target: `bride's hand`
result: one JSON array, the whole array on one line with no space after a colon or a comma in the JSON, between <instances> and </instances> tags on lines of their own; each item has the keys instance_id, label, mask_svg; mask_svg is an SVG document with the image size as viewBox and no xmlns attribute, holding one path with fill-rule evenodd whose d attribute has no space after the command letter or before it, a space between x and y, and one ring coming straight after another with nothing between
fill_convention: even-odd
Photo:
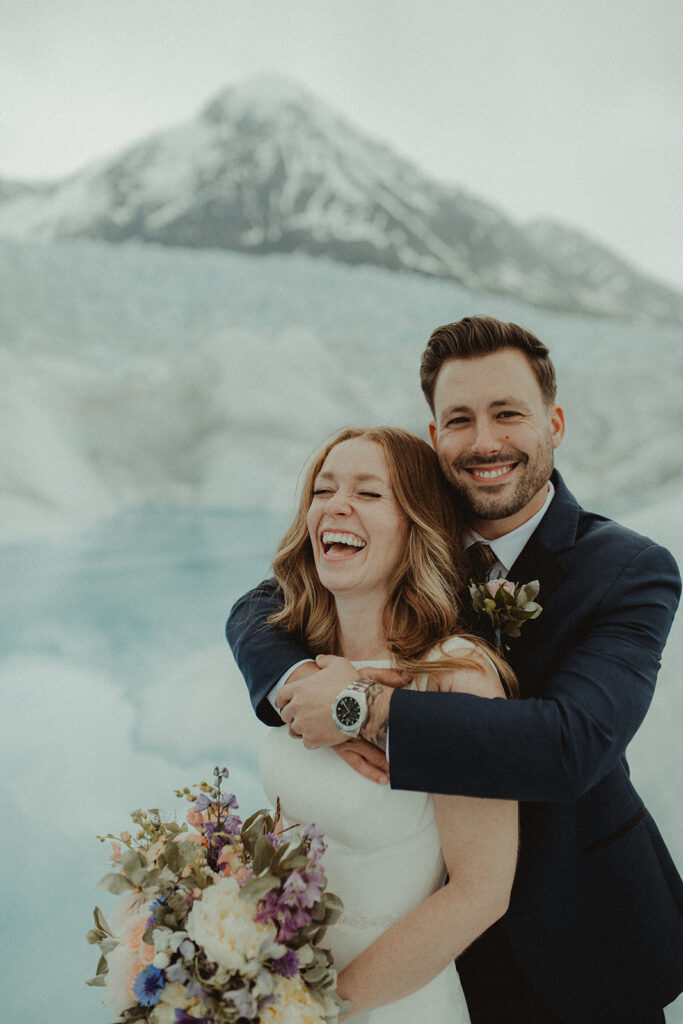
<instances>
[{"instance_id":1,"label":"bride's hand","mask_svg":"<svg viewBox=\"0 0 683 1024\"><path fill-rule=\"evenodd\" d=\"M355 771L372 781L384 785L389 783L389 766L383 751L361 738L356 739L350 739L333 748Z\"/></svg>"}]
</instances>

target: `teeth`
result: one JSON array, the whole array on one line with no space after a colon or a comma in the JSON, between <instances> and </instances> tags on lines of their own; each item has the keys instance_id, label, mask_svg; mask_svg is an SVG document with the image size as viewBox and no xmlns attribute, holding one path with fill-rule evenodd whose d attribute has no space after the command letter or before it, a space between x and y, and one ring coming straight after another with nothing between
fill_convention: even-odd
<instances>
[{"instance_id":1,"label":"teeth","mask_svg":"<svg viewBox=\"0 0 683 1024\"><path fill-rule=\"evenodd\" d=\"M324 545L338 543L344 544L362 549L366 546L365 542L351 534L345 533L335 533L327 531L322 533L322 541Z\"/></svg>"},{"instance_id":2,"label":"teeth","mask_svg":"<svg viewBox=\"0 0 683 1024\"><path fill-rule=\"evenodd\" d=\"M470 471L475 475L487 479L495 478L505 474L510 470L511 466L505 466L497 469L485 470L477 468L474 468Z\"/></svg>"}]
</instances>

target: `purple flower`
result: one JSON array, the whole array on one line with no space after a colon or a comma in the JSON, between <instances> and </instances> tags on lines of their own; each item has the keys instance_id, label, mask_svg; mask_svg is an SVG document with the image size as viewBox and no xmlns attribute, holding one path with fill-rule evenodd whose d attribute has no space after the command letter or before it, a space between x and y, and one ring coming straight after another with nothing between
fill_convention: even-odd
<instances>
[{"instance_id":1,"label":"purple flower","mask_svg":"<svg viewBox=\"0 0 683 1024\"><path fill-rule=\"evenodd\" d=\"M189 979L189 974L182 962L178 960L165 969L166 978L169 982L185 984Z\"/></svg>"},{"instance_id":2,"label":"purple flower","mask_svg":"<svg viewBox=\"0 0 683 1024\"><path fill-rule=\"evenodd\" d=\"M242 826L242 820L237 815L229 814L226 820L223 824L222 829L226 834L233 836L240 834Z\"/></svg>"},{"instance_id":3,"label":"purple flower","mask_svg":"<svg viewBox=\"0 0 683 1024\"><path fill-rule=\"evenodd\" d=\"M200 1000L204 999L206 995L206 991L196 978L191 978L185 987L188 997L195 998Z\"/></svg>"},{"instance_id":4,"label":"purple flower","mask_svg":"<svg viewBox=\"0 0 683 1024\"><path fill-rule=\"evenodd\" d=\"M160 991L165 987L164 971L151 965L138 974L133 986L133 993L141 1006L154 1006L159 1000Z\"/></svg>"},{"instance_id":5,"label":"purple flower","mask_svg":"<svg viewBox=\"0 0 683 1024\"><path fill-rule=\"evenodd\" d=\"M314 869L308 871L294 870L286 880L283 889L283 896L291 903L297 902L300 907L310 908L320 899L323 883L323 875Z\"/></svg>"},{"instance_id":6,"label":"purple flower","mask_svg":"<svg viewBox=\"0 0 683 1024\"><path fill-rule=\"evenodd\" d=\"M241 1018L245 1018L250 1021L258 1017L259 1011L259 1007L257 999L247 987L231 990L224 994L224 999L233 1002Z\"/></svg>"},{"instance_id":7,"label":"purple flower","mask_svg":"<svg viewBox=\"0 0 683 1024\"><path fill-rule=\"evenodd\" d=\"M213 1018L207 1017L195 1017L189 1014L184 1010L177 1008L174 1010L175 1016L176 1024L210 1024Z\"/></svg>"},{"instance_id":8,"label":"purple flower","mask_svg":"<svg viewBox=\"0 0 683 1024\"><path fill-rule=\"evenodd\" d=\"M308 841L310 855L313 862L317 864L327 849L327 845L324 841L324 835L316 828L315 824L309 824L304 830L303 835Z\"/></svg>"},{"instance_id":9,"label":"purple flower","mask_svg":"<svg viewBox=\"0 0 683 1024\"><path fill-rule=\"evenodd\" d=\"M304 927L309 924L312 918L312 908L320 898L324 876L313 868L306 871L295 869L287 878L281 890L273 889L260 900L256 920L263 922L270 919L278 928L276 939L280 943L290 941Z\"/></svg>"},{"instance_id":10,"label":"purple flower","mask_svg":"<svg viewBox=\"0 0 683 1024\"><path fill-rule=\"evenodd\" d=\"M283 956L277 959L272 962L272 968L274 972L286 978L292 978L298 973L299 963L299 958L294 950L289 949Z\"/></svg>"}]
</instances>

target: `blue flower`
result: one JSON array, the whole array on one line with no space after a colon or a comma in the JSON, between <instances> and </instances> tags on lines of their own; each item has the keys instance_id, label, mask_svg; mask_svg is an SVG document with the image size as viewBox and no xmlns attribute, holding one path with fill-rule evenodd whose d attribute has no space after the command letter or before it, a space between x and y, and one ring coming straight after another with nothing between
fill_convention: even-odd
<instances>
[{"instance_id":1,"label":"blue flower","mask_svg":"<svg viewBox=\"0 0 683 1024\"><path fill-rule=\"evenodd\" d=\"M138 974L133 986L133 992L141 1006L154 1006L159 1000L160 992L165 987L164 971L151 965Z\"/></svg>"}]
</instances>

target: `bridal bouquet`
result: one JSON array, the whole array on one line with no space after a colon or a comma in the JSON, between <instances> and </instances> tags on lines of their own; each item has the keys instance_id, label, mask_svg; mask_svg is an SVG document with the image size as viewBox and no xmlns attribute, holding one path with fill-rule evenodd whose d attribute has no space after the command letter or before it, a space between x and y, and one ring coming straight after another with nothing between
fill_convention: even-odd
<instances>
[{"instance_id":1,"label":"bridal bouquet","mask_svg":"<svg viewBox=\"0 0 683 1024\"><path fill-rule=\"evenodd\" d=\"M262 809L243 822L235 812L239 806L234 796L221 794L221 783L229 771L215 768L215 783L175 791L193 804L184 824L162 820L158 810L132 812L137 831L97 837L112 840L112 870L99 884L119 898L108 923L99 907L94 910L95 927L87 933L88 942L99 945L101 954L96 975L87 984L104 986L103 1000L120 1024L139 1021L161 1024L232 1024L247 1021L268 1024L315 1024L336 1019L344 1003L335 993L336 976L330 952L319 945L327 926L335 921L343 909L339 898L326 891L321 861L326 845L313 824L289 836L280 830L279 805L275 817Z\"/></svg>"}]
</instances>

